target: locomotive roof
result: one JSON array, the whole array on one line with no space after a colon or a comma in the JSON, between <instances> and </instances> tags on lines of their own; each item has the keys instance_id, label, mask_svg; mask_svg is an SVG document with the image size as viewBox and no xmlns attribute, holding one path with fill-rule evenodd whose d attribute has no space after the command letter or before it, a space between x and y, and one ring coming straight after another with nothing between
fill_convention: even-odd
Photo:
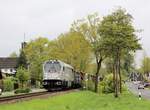
<instances>
[{"instance_id":1,"label":"locomotive roof","mask_svg":"<svg viewBox=\"0 0 150 110\"><path fill-rule=\"evenodd\" d=\"M74 68L70 65L63 62L59 60L58 60L62 65L66 67L71 68L73 69Z\"/></svg>"},{"instance_id":2,"label":"locomotive roof","mask_svg":"<svg viewBox=\"0 0 150 110\"><path fill-rule=\"evenodd\" d=\"M63 62L64 61L58 60L49 60L44 63L51 61L58 62L62 65L66 67L74 69L73 68L72 66L68 64Z\"/></svg>"}]
</instances>

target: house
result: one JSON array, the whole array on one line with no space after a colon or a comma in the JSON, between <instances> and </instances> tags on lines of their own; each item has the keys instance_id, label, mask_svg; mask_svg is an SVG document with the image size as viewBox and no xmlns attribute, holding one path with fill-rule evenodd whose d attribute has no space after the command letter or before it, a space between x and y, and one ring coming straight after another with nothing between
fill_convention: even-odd
<instances>
[{"instance_id":1,"label":"house","mask_svg":"<svg viewBox=\"0 0 150 110\"><path fill-rule=\"evenodd\" d=\"M0 57L0 72L3 76L4 75L8 76L15 75L18 61L18 58L9 58L11 57L4 58Z\"/></svg>"}]
</instances>

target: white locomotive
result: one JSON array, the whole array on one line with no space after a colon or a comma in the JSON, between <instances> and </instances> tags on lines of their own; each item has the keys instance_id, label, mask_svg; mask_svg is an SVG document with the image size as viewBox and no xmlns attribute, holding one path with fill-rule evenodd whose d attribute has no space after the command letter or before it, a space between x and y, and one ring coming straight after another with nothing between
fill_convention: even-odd
<instances>
[{"instance_id":1,"label":"white locomotive","mask_svg":"<svg viewBox=\"0 0 150 110\"><path fill-rule=\"evenodd\" d=\"M81 86L81 75L77 72L75 72L74 68L70 65L63 62L59 60L49 60L45 62L44 61L43 68L43 84L44 88L48 89L57 88L67 88Z\"/></svg>"}]
</instances>

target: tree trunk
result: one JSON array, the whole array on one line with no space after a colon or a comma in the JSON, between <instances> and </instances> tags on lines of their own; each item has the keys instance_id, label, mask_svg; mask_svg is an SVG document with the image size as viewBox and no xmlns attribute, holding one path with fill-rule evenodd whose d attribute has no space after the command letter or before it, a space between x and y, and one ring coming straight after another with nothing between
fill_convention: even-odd
<instances>
[{"instance_id":1,"label":"tree trunk","mask_svg":"<svg viewBox=\"0 0 150 110\"><path fill-rule=\"evenodd\" d=\"M122 92L122 81L120 69L120 55L118 59L119 61L118 67L119 79L119 85L120 87L119 86L120 92L121 94Z\"/></svg>"},{"instance_id":2,"label":"tree trunk","mask_svg":"<svg viewBox=\"0 0 150 110\"><path fill-rule=\"evenodd\" d=\"M118 97L119 89L119 85L118 82L119 84L118 80L119 66L119 58L118 57L119 55L117 50L117 54L115 60L115 97L117 98Z\"/></svg>"},{"instance_id":3,"label":"tree trunk","mask_svg":"<svg viewBox=\"0 0 150 110\"><path fill-rule=\"evenodd\" d=\"M118 64L117 62L118 66L118 70L117 68L118 71L119 79L119 92L122 93L122 81L120 67L121 69L120 58L120 49L118 47L117 60Z\"/></svg>"},{"instance_id":4,"label":"tree trunk","mask_svg":"<svg viewBox=\"0 0 150 110\"><path fill-rule=\"evenodd\" d=\"M117 99L118 95L118 80L117 67L117 61L115 64L115 93L114 95Z\"/></svg>"},{"instance_id":5,"label":"tree trunk","mask_svg":"<svg viewBox=\"0 0 150 110\"><path fill-rule=\"evenodd\" d=\"M21 86L23 89L23 83L22 81Z\"/></svg>"},{"instance_id":6,"label":"tree trunk","mask_svg":"<svg viewBox=\"0 0 150 110\"><path fill-rule=\"evenodd\" d=\"M96 73L95 86L95 91L97 94L98 90L98 73Z\"/></svg>"},{"instance_id":7,"label":"tree trunk","mask_svg":"<svg viewBox=\"0 0 150 110\"><path fill-rule=\"evenodd\" d=\"M99 78L99 71L101 67L102 59L102 57L97 63L97 69L95 81L95 92L97 93L98 92L98 88Z\"/></svg>"},{"instance_id":8,"label":"tree trunk","mask_svg":"<svg viewBox=\"0 0 150 110\"><path fill-rule=\"evenodd\" d=\"M113 63L113 88L115 93L115 77L116 79L115 72L115 63Z\"/></svg>"}]
</instances>

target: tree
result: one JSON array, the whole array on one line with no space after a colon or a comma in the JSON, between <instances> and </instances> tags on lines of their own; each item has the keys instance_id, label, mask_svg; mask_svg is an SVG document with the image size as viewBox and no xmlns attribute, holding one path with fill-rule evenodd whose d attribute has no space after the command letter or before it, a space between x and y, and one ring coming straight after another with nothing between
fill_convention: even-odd
<instances>
[{"instance_id":1,"label":"tree","mask_svg":"<svg viewBox=\"0 0 150 110\"><path fill-rule=\"evenodd\" d=\"M98 92L98 87L99 77L99 73L101 66L102 62L106 57L107 55L104 53L107 51L103 45L102 44L102 40L100 34L98 33L100 21L100 18L97 13L90 15L85 19L78 20L73 23L72 26L71 30L74 32L74 31L77 32L81 33L90 44L92 48L93 54L95 55L96 65L97 66L96 71L95 89L95 92Z\"/></svg>"},{"instance_id":2,"label":"tree","mask_svg":"<svg viewBox=\"0 0 150 110\"><path fill-rule=\"evenodd\" d=\"M43 63L50 58L48 54L48 52L50 49L48 48L49 40L46 38L38 37L40 38L34 39L36 40L31 40L31 41L27 43L26 47L24 49L24 53L25 51L26 58L28 62L29 68L30 73L31 71L31 80L32 84L36 86L36 82L42 82L42 72L43 74L42 67Z\"/></svg>"},{"instance_id":3,"label":"tree","mask_svg":"<svg viewBox=\"0 0 150 110\"><path fill-rule=\"evenodd\" d=\"M150 71L150 58L146 56L145 55L142 61L141 70L142 73L148 75Z\"/></svg>"},{"instance_id":4,"label":"tree","mask_svg":"<svg viewBox=\"0 0 150 110\"><path fill-rule=\"evenodd\" d=\"M121 79L120 66L121 68L120 61L121 57L124 56L126 51L129 52L133 51L133 52L137 50L137 49L141 49L141 45L138 43L139 39L137 37L135 33L137 32L134 28L132 24L132 16L129 14L124 10L120 8L119 8L111 14L104 17L100 25L99 26L99 33L102 38L103 42L103 46L110 52L109 57L113 58L114 60L114 70L113 74L114 80L115 97L118 97L119 90L121 91ZM119 88L119 84L120 85L120 89Z\"/></svg>"},{"instance_id":5,"label":"tree","mask_svg":"<svg viewBox=\"0 0 150 110\"><path fill-rule=\"evenodd\" d=\"M14 58L18 57L17 53L16 52L12 52L9 56L9 57L13 57Z\"/></svg>"},{"instance_id":6,"label":"tree","mask_svg":"<svg viewBox=\"0 0 150 110\"><path fill-rule=\"evenodd\" d=\"M27 65L27 60L24 49L22 49L21 48L19 57L18 62L18 66L16 67L20 67L21 66L27 69L28 63Z\"/></svg>"},{"instance_id":7,"label":"tree","mask_svg":"<svg viewBox=\"0 0 150 110\"><path fill-rule=\"evenodd\" d=\"M120 67L122 75L124 75L126 78L129 74L130 73L132 72L135 71L134 58L134 54L130 52L129 54L129 52L125 52L124 56L121 56L120 62L120 66L122 67ZM114 65L113 66L114 62L114 59L109 57L110 58L108 58L104 61L105 67L108 73L113 73L113 69Z\"/></svg>"},{"instance_id":8,"label":"tree","mask_svg":"<svg viewBox=\"0 0 150 110\"><path fill-rule=\"evenodd\" d=\"M76 32L67 32L69 33L62 34L59 36L57 40L53 41L54 42L49 45L49 48L51 48L51 50L49 54L53 59L58 59L63 61L73 66L76 70L84 72L86 71L91 60L90 55L91 57L91 48L89 44L81 34Z\"/></svg>"},{"instance_id":9,"label":"tree","mask_svg":"<svg viewBox=\"0 0 150 110\"><path fill-rule=\"evenodd\" d=\"M125 53L121 60L121 65L122 63L121 67L122 71L124 71L124 74L125 76L129 76L130 73L134 71L135 71L134 58L134 53L132 52L125 52ZM123 73L123 72L122 72L122 73Z\"/></svg>"},{"instance_id":10,"label":"tree","mask_svg":"<svg viewBox=\"0 0 150 110\"><path fill-rule=\"evenodd\" d=\"M106 73L113 73L113 66L114 68L113 63L113 58L108 58L106 59L105 59L104 63L106 71L108 72Z\"/></svg>"},{"instance_id":11,"label":"tree","mask_svg":"<svg viewBox=\"0 0 150 110\"><path fill-rule=\"evenodd\" d=\"M17 70L16 76L21 84L22 89L24 87L24 83L25 85L26 83L30 78L30 74L27 69L23 68L24 67L19 67Z\"/></svg>"}]
</instances>

